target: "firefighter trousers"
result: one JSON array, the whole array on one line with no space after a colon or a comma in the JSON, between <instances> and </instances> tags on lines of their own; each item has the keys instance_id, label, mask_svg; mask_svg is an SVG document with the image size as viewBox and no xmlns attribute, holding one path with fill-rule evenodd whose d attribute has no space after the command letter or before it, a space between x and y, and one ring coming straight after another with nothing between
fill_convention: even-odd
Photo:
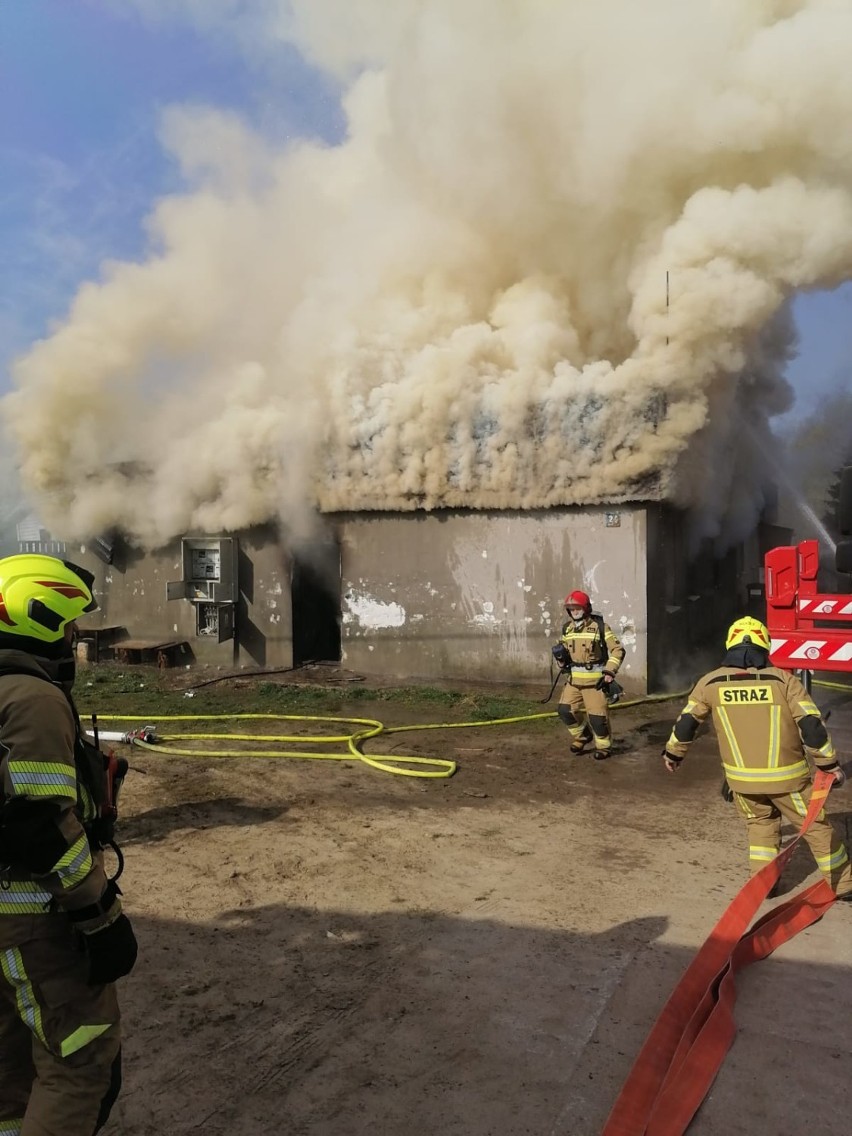
<instances>
[{"instance_id":1,"label":"firefighter trousers","mask_svg":"<svg viewBox=\"0 0 852 1136\"><path fill-rule=\"evenodd\" d=\"M612 742L610 726L609 707L604 689L596 689L594 685L576 686L567 681L561 693L557 713L568 728L572 738L572 747L579 747L584 741L593 740L596 750L606 754L611 748Z\"/></svg>"},{"instance_id":2,"label":"firefighter trousers","mask_svg":"<svg viewBox=\"0 0 852 1136\"><path fill-rule=\"evenodd\" d=\"M791 822L798 831L807 812L812 790L812 783L798 791L776 796L734 794L737 809L746 821L749 844L749 863L752 876L775 857L781 846L781 819ZM822 809L804 838L812 852L820 870L838 895L845 895L852 892L852 871L846 848Z\"/></svg>"},{"instance_id":3,"label":"firefighter trousers","mask_svg":"<svg viewBox=\"0 0 852 1136\"><path fill-rule=\"evenodd\" d=\"M62 913L34 915L0 915L0 1136L93 1136L105 1123L120 1088L120 1022L115 985L87 986L88 963L75 940L67 919Z\"/></svg>"}]
</instances>

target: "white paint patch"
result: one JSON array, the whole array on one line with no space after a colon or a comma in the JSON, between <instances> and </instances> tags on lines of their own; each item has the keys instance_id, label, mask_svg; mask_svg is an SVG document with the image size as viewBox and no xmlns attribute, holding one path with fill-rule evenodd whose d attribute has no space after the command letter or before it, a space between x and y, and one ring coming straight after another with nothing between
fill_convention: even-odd
<instances>
[{"instance_id":1,"label":"white paint patch","mask_svg":"<svg viewBox=\"0 0 852 1136\"><path fill-rule=\"evenodd\" d=\"M364 629L374 630L404 626L406 620L406 613L402 605L394 602L385 603L367 595L354 595L350 594L344 599L352 615Z\"/></svg>"},{"instance_id":2,"label":"white paint patch","mask_svg":"<svg viewBox=\"0 0 852 1136\"><path fill-rule=\"evenodd\" d=\"M417 613L410 616L410 622L415 623L422 622L425 618L424 614L420 613Z\"/></svg>"},{"instance_id":3,"label":"white paint patch","mask_svg":"<svg viewBox=\"0 0 852 1136\"><path fill-rule=\"evenodd\" d=\"M596 575L598 570L605 561L600 559L584 574L583 579L584 590L590 593L597 592Z\"/></svg>"},{"instance_id":4,"label":"white paint patch","mask_svg":"<svg viewBox=\"0 0 852 1136\"><path fill-rule=\"evenodd\" d=\"M481 554L481 555L483 559L487 559L488 558L488 554L486 550L483 550Z\"/></svg>"},{"instance_id":5,"label":"white paint patch","mask_svg":"<svg viewBox=\"0 0 852 1136\"><path fill-rule=\"evenodd\" d=\"M483 601L481 605L482 607L482 613L473 616L471 622L479 626L494 628L501 622L494 614L494 603L490 601Z\"/></svg>"},{"instance_id":6,"label":"white paint patch","mask_svg":"<svg viewBox=\"0 0 852 1136\"><path fill-rule=\"evenodd\" d=\"M635 647L637 642L637 637L633 622L625 616L621 616L619 620L619 637L624 647Z\"/></svg>"}]
</instances>

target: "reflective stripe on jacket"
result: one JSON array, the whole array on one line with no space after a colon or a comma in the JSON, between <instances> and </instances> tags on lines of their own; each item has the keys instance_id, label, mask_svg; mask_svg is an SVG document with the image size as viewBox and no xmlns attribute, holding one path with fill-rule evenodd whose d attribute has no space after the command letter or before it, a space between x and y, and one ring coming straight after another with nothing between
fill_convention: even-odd
<instances>
[{"instance_id":1,"label":"reflective stripe on jacket","mask_svg":"<svg viewBox=\"0 0 852 1136\"><path fill-rule=\"evenodd\" d=\"M800 790L811 778L809 758L819 767L830 767L836 764L835 749L816 706L799 679L790 673L774 667L744 670L733 667L722 667L708 673L698 681L674 726L666 748L674 755L684 757L700 725L712 713L724 771L731 788L743 795L781 795Z\"/></svg>"},{"instance_id":2,"label":"reflective stripe on jacket","mask_svg":"<svg viewBox=\"0 0 852 1136\"><path fill-rule=\"evenodd\" d=\"M598 682L603 669L615 675L625 658L625 649L611 628L603 620L603 636L597 619L590 616L578 627L570 620L563 625L561 639L571 658L571 683L576 686L593 686Z\"/></svg>"},{"instance_id":3,"label":"reflective stripe on jacket","mask_svg":"<svg viewBox=\"0 0 852 1136\"><path fill-rule=\"evenodd\" d=\"M80 815L91 808L91 799L79 783L74 754L76 727L72 709L62 689L46 679L36 659L21 651L0 651L0 670L5 665L7 673L0 674L0 784L3 800L32 806L34 817L52 816L64 847L59 849L51 869L38 877L14 862L14 848L8 853L13 865L4 872L6 887L0 887L0 916L31 915L49 912L52 905L71 911L98 902L107 884L101 855L92 852Z\"/></svg>"}]
</instances>

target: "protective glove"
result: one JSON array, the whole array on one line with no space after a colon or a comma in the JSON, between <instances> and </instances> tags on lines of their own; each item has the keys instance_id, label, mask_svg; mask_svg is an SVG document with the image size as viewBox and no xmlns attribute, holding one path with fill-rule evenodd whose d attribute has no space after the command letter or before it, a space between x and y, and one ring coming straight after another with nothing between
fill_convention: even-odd
<instances>
[{"instance_id":1,"label":"protective glove","mask_svg":"<svg viewBox=\"0 0 852 1136\"><path fill-rule=\"evenodd\" d=\"M622 688L615 678L606 688L606 697L609 704L614 704L618 702L624 692Z\"/></svg>"},{"instance_id":2,"label":"protective glove","mask_svg":"<svg viewBox=\"0 0 852 1136\"><path fill-rule=\"evenodd\" d=\"M117 885L110 880L101 898L96 904L68 912L69 918L79 933L89 964L88 985L95 986L110 983L129 974L135 964L138 951L137 942L129 919L121 910Z\"/></svg>"},{"instance_id":3,"label":"protective glove","mask_svg":"<svg viewBox=\"0 0 852 1136\"><path fill-rule=\"evenodd\" d=\"M595 689L600 690L610 685L614 680L615 676L613 672L607 671L606 670L602 672L601 677L596 684Z\"/></svg>"},{"instance_id":4,"label":"protective glove","mask_svg":"<svg viewBox=\"0 0 852 1136\"><path fill-rule=\"evenodd\" d=\"M843 787L848 779L845 771L839 764L837 766L830 768L824 771L830 773L834 776L835 782L831 789L839 789Z\"/></svg>"},{"instance_id":5,"label":"protective glove","mask_svg":"<svg viewBox=\"0 0 852 1136\"><path fill-rule=\"evenodd\" d=\"M726 779L723 780L720 790L720 794L726 803L732 803L734 800L734 793Z\"/></svg>"},{"instance_id":6,"label":"protective glove","mask_svg":"<svg viewBox=\"0 0 852 1136\"><path fill-rule=\"evenodd\" d=\"M663 749L662 755L667 771L672 773L677 772L683 760L683 758L670 753L667 749Z\"/></svg>"}]
</instances>

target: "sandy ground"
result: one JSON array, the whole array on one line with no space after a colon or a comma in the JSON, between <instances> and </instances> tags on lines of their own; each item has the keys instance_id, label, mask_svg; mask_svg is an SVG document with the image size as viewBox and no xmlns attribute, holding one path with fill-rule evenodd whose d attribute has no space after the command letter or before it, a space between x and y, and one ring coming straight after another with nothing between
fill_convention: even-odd
<instances>
[{"instance_id":1,"label":"sandy ground","mask_svg":"<svg viewBox=\"0 0 852 1136\"><path fill-rule=\"evenodd\" d=\"M614 720L620 749L607 763L569 757L561 723L401 735L375 743L376 750L457 756L461 769L451 781L424 781L384 774L357 763L182 760L135 752L124 798L125 897L141 943L140 963L122 988L125 1017L125 1088L104 1136L181 1136L188 1133L293 1136L584 1136L598 1133L634 1057L676 980L745 877L744 833L734 811L718 795L720 776L713 740L702 737L681 774L669 777L657 757L678 704L663 704L649 712L622 711ZM843 907L740 979L738 1039L691 1131L701 1136L844 1136L849 1130L848 1070L852 1046L852 911ZM831 721L837 742L852 745L852 700L819 694L822 703L847 701ZM797 887L814 867L806 852L789 866L785 886ZM831 804L837 825L848 828L852 794L847 788ZM375 716L405 721L404 707L383 706ZM372 708L360 702L353 714L369 717Z\"/></svg>"}]
</instances>

